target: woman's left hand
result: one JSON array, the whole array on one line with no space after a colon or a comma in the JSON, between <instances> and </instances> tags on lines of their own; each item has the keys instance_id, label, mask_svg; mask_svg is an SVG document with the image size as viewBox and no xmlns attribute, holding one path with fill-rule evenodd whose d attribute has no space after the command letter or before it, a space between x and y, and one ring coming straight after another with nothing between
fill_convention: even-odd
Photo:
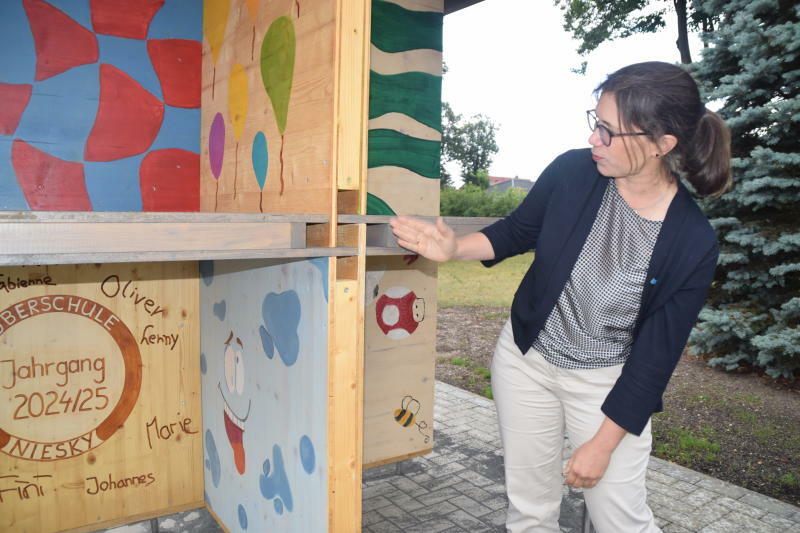
<instances>
[{"instance_id":1,"label":"woman's left hand","mask_svg":"<svg viewBox=\"0 0 800 533\"><path fill-rule=\"evenodd\" d=\"M598 483L604 474L610 461L612 451L592 440L585 443L574 451L563 473L565 477L565 483L575 488L592 488Z\"/></svg>"}]
</instances>

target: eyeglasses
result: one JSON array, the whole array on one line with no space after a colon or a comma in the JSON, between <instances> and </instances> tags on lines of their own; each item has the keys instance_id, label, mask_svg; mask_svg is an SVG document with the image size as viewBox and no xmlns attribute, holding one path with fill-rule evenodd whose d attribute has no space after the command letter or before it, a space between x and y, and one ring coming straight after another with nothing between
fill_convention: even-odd
<instances>
[{"instance_id":1,"label":"eyeglasses","mask_svg":"<svg viewBox=\"0 0 800 533\"><path fill-rule=\"evenodd\" d=\"M619 133L615 133L603 125L598 123L598 120L594 110L587 110L586 113L589 126L592 132L598 129L601 142L606 146L610 146L611 142L614 137L633 136L648 136L652 134L645 132Z\"/></svg>"}]
</instances>

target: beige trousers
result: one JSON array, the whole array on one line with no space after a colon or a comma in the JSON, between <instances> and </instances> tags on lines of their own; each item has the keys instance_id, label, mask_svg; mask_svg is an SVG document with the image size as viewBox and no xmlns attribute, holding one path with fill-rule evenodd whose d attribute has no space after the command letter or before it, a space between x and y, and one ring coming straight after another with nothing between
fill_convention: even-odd
<instances>
[{"instance_id":1,"label":"beige trousers","mask_svg":"<svg viewBox=\"0 0 800 533\"><path fill-rule=\"evenodd\" d=\"M620 374L622 365L597 369L564 369L549 363L533 348L524 357L514 343L510 320L502 330L493 358L491 372L493 393L496 404L503 447L506 485L509 502L506 526L510 533L560 532L558 522L562 492L562 449L565 433L575 449L593 437L605 417L600 408L606 396ZM660 531L646 502L645 478L651 447L650 423L640 436L627 434L613 453L606 473L595 487L584 490L584 497L594 526L599 533L652 533Z\"/></svg>"}]
</instances>

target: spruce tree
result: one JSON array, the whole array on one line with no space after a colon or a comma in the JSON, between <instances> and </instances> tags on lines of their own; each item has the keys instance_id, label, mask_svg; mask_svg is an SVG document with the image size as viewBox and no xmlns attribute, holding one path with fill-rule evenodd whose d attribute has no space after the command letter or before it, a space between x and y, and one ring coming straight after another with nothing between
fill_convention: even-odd
<instances>
[{"instance_id":1,"label":"spruce tree","mask_svg":"<svg viewBox=\"0 0 800 533\"><path fill-rule=\"evenodd\" d=\"M719 198L705 201L704 207L718 233L721 251L716 280L690 340L693 352L711 357L709 364L732 370L740 367L762 369L772 377L800 378L800 98L800 6L794 1L762 0L697 0L692 9L715 19L715 30L704 34L705 48L700 62L694 64L691 69L708 99L723 104L719 112L732 130L733 185L731 190Z\"/></svg>"}]
</instances>

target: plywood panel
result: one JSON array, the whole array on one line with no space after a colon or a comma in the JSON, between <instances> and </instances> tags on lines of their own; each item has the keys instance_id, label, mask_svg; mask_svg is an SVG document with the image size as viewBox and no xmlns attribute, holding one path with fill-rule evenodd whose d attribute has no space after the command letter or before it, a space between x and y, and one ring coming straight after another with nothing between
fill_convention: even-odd
<instances>
[{"instance_id":1,"label":"plywood panel","mask_svg":"<svg viewBox=\"0 0 800 533\"><path fill-rule=\"evenodd\" d=\"M145 514L202 501L202 472L196 467L202 461L198 350L198 296L196 263L122 264L0 268L0 434L0 530L49 532Z\"/></svg>"},{"instance_id":2,"label":"plywood panel","mask_svg":"<svg viewBox=\"0 0 800 533\"><path fill-rule=\"evenodd\" d=\"M435 355L436 309L436 264L416 256L367 257L365 325L364 456L364 465L371 465L431 449L433 445L433 399Z\"/></svg>"},{"instance_id":3,"label":"plywood panel","mask_svg":"<svg viewBox=\"0 0 800 533\"><path fill-rule=\"evenodd\" d=\"M266 3L242 0L207 0L204 36L201 147L201 211L296 213L329 213L331 209L335 45L335 2L328 0L274 0Z\"/></svg>"},{"instance_id":4,"label":"plywood panel","mask_svg":"<svg viewBox=\"0 0 800 533\"><path fill-rule=\"evenodd\" d=\"M204 466L207 503L228 531L326 531L328 515L328 449L327 445L328 365L328 258L292 261L218 261L201 263L202 377L205 459Z\"/></svg>"}]
</instances>

